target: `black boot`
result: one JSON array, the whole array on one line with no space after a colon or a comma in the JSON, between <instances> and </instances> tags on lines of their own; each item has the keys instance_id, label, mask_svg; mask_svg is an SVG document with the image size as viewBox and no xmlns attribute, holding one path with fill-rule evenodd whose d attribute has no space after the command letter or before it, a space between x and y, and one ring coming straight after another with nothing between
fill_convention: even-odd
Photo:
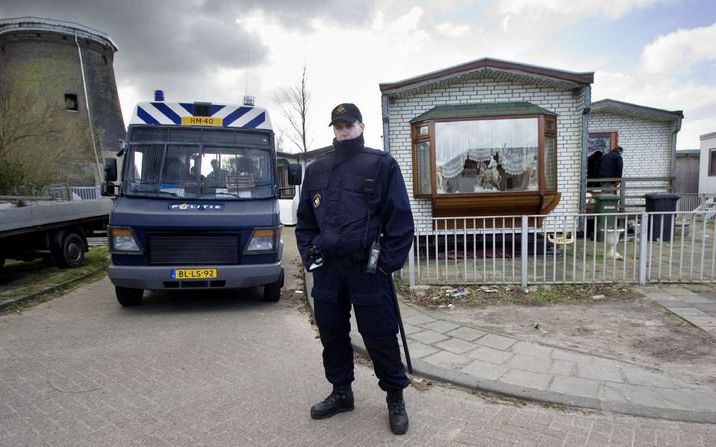
<instances>
[{"instance_id":1,"label":"black boot","mask_svg":"<svg viewBox=\"0 0 716 447\"><path fill-rule=\"evenodd\" d=\"M312 406L310 411L312 419L321 419L331 417L338 413L343 412L352 411L354 408L354 400L351 385L334 385L332 393L324 400Z\"/></svg>"},{"instance_id":2,"label":"black boot","mask_svg":"<svg viewBox=\"0 0 716 447\"><path fill-rule=\"evenodd\" d=\"M389 390L386 398L388 409L389 423L392 433L397 435L404 434L408 431L409 421L404 402L402 390Z\"/></svg>"}]
</instances>

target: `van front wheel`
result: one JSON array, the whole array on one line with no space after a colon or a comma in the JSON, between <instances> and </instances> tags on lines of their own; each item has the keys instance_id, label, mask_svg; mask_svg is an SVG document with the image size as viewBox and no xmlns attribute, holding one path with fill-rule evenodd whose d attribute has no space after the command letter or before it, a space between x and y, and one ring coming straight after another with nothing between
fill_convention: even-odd
<instances>
[{"instance_id":1,"label":"van front wheel","mask_svg":"<svg viewBox=\"0 0 716 447\"><path fill-rule=\"evenodd\" d=\"M263 295L263 300L267 302L278 302L281 297L281 289L283 285L284 281L284 274L282 269L280 276L278 280L272 283L265 285Z\"/></svg>"}]
</instances>

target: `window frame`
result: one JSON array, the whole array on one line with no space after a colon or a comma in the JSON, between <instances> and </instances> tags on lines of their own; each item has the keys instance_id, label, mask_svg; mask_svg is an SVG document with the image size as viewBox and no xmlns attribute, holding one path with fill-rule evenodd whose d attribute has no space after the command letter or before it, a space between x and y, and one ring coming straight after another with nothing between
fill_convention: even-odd
<instances>
[{"instance_id":1,"label":"window frame","mask_svg":"<svg viewBox=\"0 0 716 447\"><path fill-rule=\"evenodd\" d=\"M539 141L538 154L544 159L538 163L541 167L541 174L538 178L538 182L541 182L539 191L552 192L557 192L559 189L559 181L558 149L558 125L556 116L548 115L541 115L539 133ZM548 189L547 185L546 172L547 161L546 158L546 142L547 138L554 138L554 149L552 163L554 167L555 185L554 189Z\"/></svg>"},{"instance_id":2,"label":"window frame","mask_svg":"<svg viewBox=\"0 0 716 447\"><path fill-rule=\"evenodd\" d=\"M555 139L554 161L555 175L558 185L558 123L557 116L549 114L512 114L506 115L473 116L452 118L428 119L411 123L411 138L413 193L414 198L435 200L444 197L464 197L474 198L509 195L542 194L546 192L557 192L557 189L547 191L545 179L545 139L546 133ZM518 119L521 118L537 118L538 122L538 187L537 191L510 191L488 192L438 193L436 179L436 147L434 139L435 135L435 123L443 122L483 121L488 120L493 121L501 119ZM417 166L417 143L429 142L430 160L431 194L422 194L418 192L419 180ZM419 136L419 129L427 124L429 131L427 136ZM547 129L546 122L554 122L553 129Z\"/></svg>"},{"instance_id":3,"label":"window frame","mask_svg":"<svg viewBox=\"0 0 716 447\"><path fill-rule=\"evenodd\" d=\"M79 112L79 96L74 93L64 93L64 107L65 111L72 112Z\"/></svg>"},{"instance_id":4,"label":"window frame","mask_svg":"<svg viewBox=\"0 0 716 447\"><path fill-rule=\"evenodd\" d=\"M716 166L713 165L716 161L716 148L710 148L709 150L708 148L709 153L708 166L707 174L710 178L716 176Z\"/></svg>"},{"instance_id":5,"label":"window frame","mask_svg":"<svg viewBox=\"0 0 716 447\"><path fill-rule=\"evenodd\" d=\"M609 138L609 146L603 154L607 154L612 149L618 145L618 131L597 131L595 132L588 132L588 139L595 138Z\"/></svg>"},{"instance_id":6,"label":"window frame","mask_svg":"<svg viewBox=\"0 0 716 447\"><path fill-rule=\"evenodd\" d=\"M430 198L436 195L436 184L434 180L436 175L434 144L432 140L434 133L434 121L425 121L411 125L411 143L413 178L413 196L416 198ZM419 193L419 186L420 182L417 167L418 158L417 149L418 144L428 142L429 152L430 194ZM428 135L419 135L420 128L428 126Z\"/></svg>"}]
</instances>

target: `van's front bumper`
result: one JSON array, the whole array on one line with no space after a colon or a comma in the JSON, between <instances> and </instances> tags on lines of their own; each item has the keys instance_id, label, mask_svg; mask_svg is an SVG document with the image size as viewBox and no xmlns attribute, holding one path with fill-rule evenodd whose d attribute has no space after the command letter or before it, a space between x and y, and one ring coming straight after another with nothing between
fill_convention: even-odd
<instances>
[{"instance_id":1,"label":"van's front bumper","mask_svg":"<svg viewBox=\"0 0 716 447\"><path fill-rule=\"evenodd\" d=\"M282 270L281 262L269 264L230 265L205 266L218 269L217 278L205 279L189 279L179 281L171 276L174 269L184 269L188 266L126 266L110 264L108 271L108 276L114 285L120 287L155 290L170 289L177 289L242 288L260 286L273 283L280 279Z\"/></svg>"}]
</instances>

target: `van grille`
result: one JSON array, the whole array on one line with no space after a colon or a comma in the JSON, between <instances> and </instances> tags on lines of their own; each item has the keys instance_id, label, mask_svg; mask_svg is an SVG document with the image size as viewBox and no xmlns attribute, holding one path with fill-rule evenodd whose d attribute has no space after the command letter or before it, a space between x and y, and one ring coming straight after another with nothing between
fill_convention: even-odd
<instances>
[{"instance_id":1,"label":"van grille","mask_svg":"<svg viewBox=\"0 0 716 447\"><path fill-rule=\"evenodd\" d=\"M204 265L239 264L239 236L235 234L206 234L202 235L190 234L149 234L149 265Z\"/></svg>"}]
</instances>

